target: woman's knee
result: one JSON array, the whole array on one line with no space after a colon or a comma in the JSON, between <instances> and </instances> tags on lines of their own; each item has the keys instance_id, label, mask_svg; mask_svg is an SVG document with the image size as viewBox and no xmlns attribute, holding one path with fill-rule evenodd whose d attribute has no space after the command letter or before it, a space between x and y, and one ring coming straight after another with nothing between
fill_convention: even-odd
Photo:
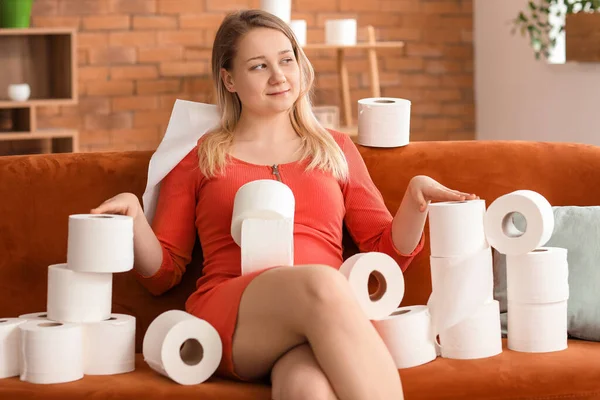
<instances>
[{"instance_id":1,"label":"woman's knee","mask_svg":"<svg viewBox=\"0 0 600 400\"><path fill-rule=\"evenodd\" d=\"M307 304L311 309L326 307L335 307L339 304L347 301L351 299L351 290L346 278L340 272L333 268L325 265L308 265L297 267L303 269L302 275L298 282L301 287L302 293Z\"/></svg>"}]
</instances>

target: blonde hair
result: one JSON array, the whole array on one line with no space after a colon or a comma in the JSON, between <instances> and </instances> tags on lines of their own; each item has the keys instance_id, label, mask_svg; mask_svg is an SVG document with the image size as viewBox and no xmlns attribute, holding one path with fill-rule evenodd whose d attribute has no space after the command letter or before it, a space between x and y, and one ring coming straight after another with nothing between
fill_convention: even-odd
<instances>
[{"instance_id":1,"label":"blonde hair","mask_svg":"<svg viewBox=\"0 0 600 400\"><path fill-rule=\"evenodd\" d=\"M207 177L213 177L222 171L227 162L227 155L233 140L233 134L241 115L242 105L236 93L228 92L220 75L221 67L230 72L238 44L242 37L254 28L268 28L277 30L285 34L290 41L301 72L300 92L298 98L290 109L289 114L293 128L302 139L301 160L311 158L306 170L317 168L330 173L338 180L345 180L348 175L348 166L345 156L333 137L316 119L313 113L310 97L314 80L314 70L310 62L297 42L293 33L286 23L272 14L259 10L244 10L228 14L217 31L212 52L212 72L217 98L217 104L222 114L220 126L214 130L205 134L198 147L199 165L201 172Z\"/></svg>"}]
</instances>

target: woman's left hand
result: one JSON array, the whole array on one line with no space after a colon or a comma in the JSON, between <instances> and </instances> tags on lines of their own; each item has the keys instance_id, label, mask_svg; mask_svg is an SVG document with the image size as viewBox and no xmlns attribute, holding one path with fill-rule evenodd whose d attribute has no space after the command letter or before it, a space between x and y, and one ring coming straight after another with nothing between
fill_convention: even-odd
<instances>
[{"instance_id":1,"label":"woman's left hand","mask_svg":"<svg viewBox=\"0 0 600 400\"><path fill-rule=\"evenodd\" d=\"M479 196L447 188L428 176L419 175L412 178L407 189L408 193L419 207L419 211L423 212L427 209L427 205L432 201L455 201L474 200L479 199Z\"/></svg>"}]
</instances>

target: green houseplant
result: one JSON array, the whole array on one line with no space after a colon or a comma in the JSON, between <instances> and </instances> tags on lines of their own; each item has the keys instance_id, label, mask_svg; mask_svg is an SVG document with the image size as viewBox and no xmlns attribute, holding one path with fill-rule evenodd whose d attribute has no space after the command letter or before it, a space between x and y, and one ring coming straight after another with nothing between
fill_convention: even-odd
<instances>
[{"instance_id":1,"label":"green houseplant","mask_svg":"<svg viewBox=\"0 0 600 400\"><path fill-rule=\"evenodd\" d=\"M535 54L536 59L545 58L549 57L550 52L556 43L556 35L562 32L565 28L564 23L566 15L576 13L581 11L586 12L594 12L600 10L600 0L537 0L537 1L527 1L527 8L519 13L517 17L513 20L513 28L512 33L519 31L522 36L528 36L530 42ZM552 21L559 21L558 26Z\"/></svg>"},{"instance_id":2,"label":"green houseplant","mask_svg":"<svg viewBox=\"0 0 600 400\"><path fill-rule=\"evenodd\" d=\"M33 0L0 0L0 28L26 28L30 26L30 19Z\"/></svg>"}]
</instances>

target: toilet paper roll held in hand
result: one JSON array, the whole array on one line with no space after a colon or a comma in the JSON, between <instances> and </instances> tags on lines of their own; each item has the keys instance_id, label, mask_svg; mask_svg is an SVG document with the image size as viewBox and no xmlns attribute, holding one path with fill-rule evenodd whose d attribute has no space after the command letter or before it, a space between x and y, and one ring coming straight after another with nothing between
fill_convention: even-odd
<instances>
[{"instance_id":1,"label":"toilet paper roll held in hand","mask_svg":"<svg viewBox=\"0 0 600 400\"><path fill-rule=\"evenodd\" d=\"M525 254L547 243L553 233L554 225L554 216L551 205L541 194L528 190L520 190L498 197L488 208L484 218L484 224L486 236L490 245L503 254L510 255ZM518 230L512 218L518 213L524 217L526 226L524 231Z\"/></svg>"},{"instance_id":2,"label":"toilet paper roll held in hand","mask_svg":"<svg viewBox=\"0 0 600 400\"><path fill-rule=\"evenodd\" d=\"M409 144L410 138L410 125L411 103L409 100L397 98L387 98L366 98L358 101L358 128L357 143L364 146L389 148L390 147L399 147Z\"/></svg>"},{"instance_id":3,"label":"toilet paper roll held in hand","mask_svg":"<svg viewBox=\"0 0 600 400\"><path fill-rule=\"evenodd\" d=\"M567 248L542 247L522 255L506 255L507 281L507 298L509 303L518 303L533 304L558 302L568 300L569 294Z\"/></svg>"},{"instance_id":4,"label":"toilet paper roll held in hand","mask_svg":"<svg viewBox=\"0 0 600 400\"><path fill-rule=\"evenodd\" d=\"M401 269L394 259L387 254L376 252L371 252L367 253L358 253L347 259L341 266L339 270L347 279L359 303L369 319L375 320L387 317L398 308L404 295L405 287L404 278ZM372 294L369 293L368 282L372 273L379 285L378 290Z\"/></svg>"},{"instance_id":5,"label":"toilet paper roll held in hand","mask_svg":"<svg viewBox=\"0 0 600 400\"><path fill-rule=\"evenodd\" d=\"M489 247L485 234L483 221L486 209L485 200L472 200L468 201L446 202L430 203L428 210L431 256L436 257L460 257L476 253Z\"/></svg>"},{"instance_id":6,"label":"toilet paper roll held in hand","mask_svg":"<svg viewBox=\"0 0 600 400\"><path fill-rule=\"evenodd\" d=\"M21 344L19 325L28 322L24 319L16 318L0 318L0 379L5 378L12 377L20 375L20 357Z\"/></svg>"},{"instance_id":7,"label":"toilet paper roll held in hand","mask_svg":"<svg viewBox=\"0 0 600 400\"><path fill-rule=\"evenodd\" d=\"M241 247L241 233L242 223L246 218L266 219L288 219L294 222L295 202L294 194L291 189L286 185L276 180L263 179L249 182L241 186L236 193L234 200L231 228L231 234L236 244Z\"/></svg>"},{"instance_id":8,"label":"toilet paper roll held in hand","mask_svg":"<svg viewBox=\"0 0 600 400\"><path fill-rule=\"evenodd\" d=\"M66 324L49 321L31 320L19 325L21 336L21 354L23 355L20 379L31 383L42 384L47 384L69 382L83 378L84 374L83 347L83 328L81 324Z\"/></svg>"},{"instance_id":9,"label":"toilet paper roll held in hand","mask_svg":"<svg viewBox=\"0 0 600 400\"><path fill-rule=\"evenodd\" d=\"M214 374L221 360L222 354L222 344L218 333L209 323L183 311L177 310L171 310L161 314L150 324L143 340L143 351L144 359L152 369L182 385L192 385L204 382Z\"/></svg>"},{"instance_id":10,"label":"toilet paper roll held in hand","mask_svg":"<svg viewBox=\"0 0 600 400\"><path fill-rule=\"evenodd\" d=\"M133 218L121 215L95 214L78 214L69 216L67 262L69 269L82 272L113 273L129 271L133 268Z\"/></svg>"},{"instance_id":11,"label":"toilet paper roll held in hand","mask_svg":"<svg viewBox=\"0 0 600 400\"><path fill-rule=\"evenodd\" d=\"M135 346L136 320L133 316L121 314L111 314L110 318L103 321L83 324L84 332L84 375L108 375L126 373L135 370Z\"/></svg>"},{"instance_id":12,"label":"toilet paper roll held in hand","mask_svg":"<svg viewBox=\"0 0 600 400\"><path fill-rule=\"evenodd\" d=\"M58 264L49 266L48 271L47 306L47 318L53 321L78 323L83 322L96 322L105 320L110 317L112 304L112 274L107 274L79 272L68 269L67 264Z\"/></svg>"},{"instance_id":13,"label":"toilet paper roll held in hand","mask_svg":"<svg viewBox=\"0 0 600 400\"><path fill-rule=\"evenodd\" d=\"M381 337L393 358L398 369L409 368L427 363L434 360L437 356L435 343L431 331L431 326L430 315L426 306L411 306L399 308L389 316L372 322Z\"/></svg>"}]
</instances>

